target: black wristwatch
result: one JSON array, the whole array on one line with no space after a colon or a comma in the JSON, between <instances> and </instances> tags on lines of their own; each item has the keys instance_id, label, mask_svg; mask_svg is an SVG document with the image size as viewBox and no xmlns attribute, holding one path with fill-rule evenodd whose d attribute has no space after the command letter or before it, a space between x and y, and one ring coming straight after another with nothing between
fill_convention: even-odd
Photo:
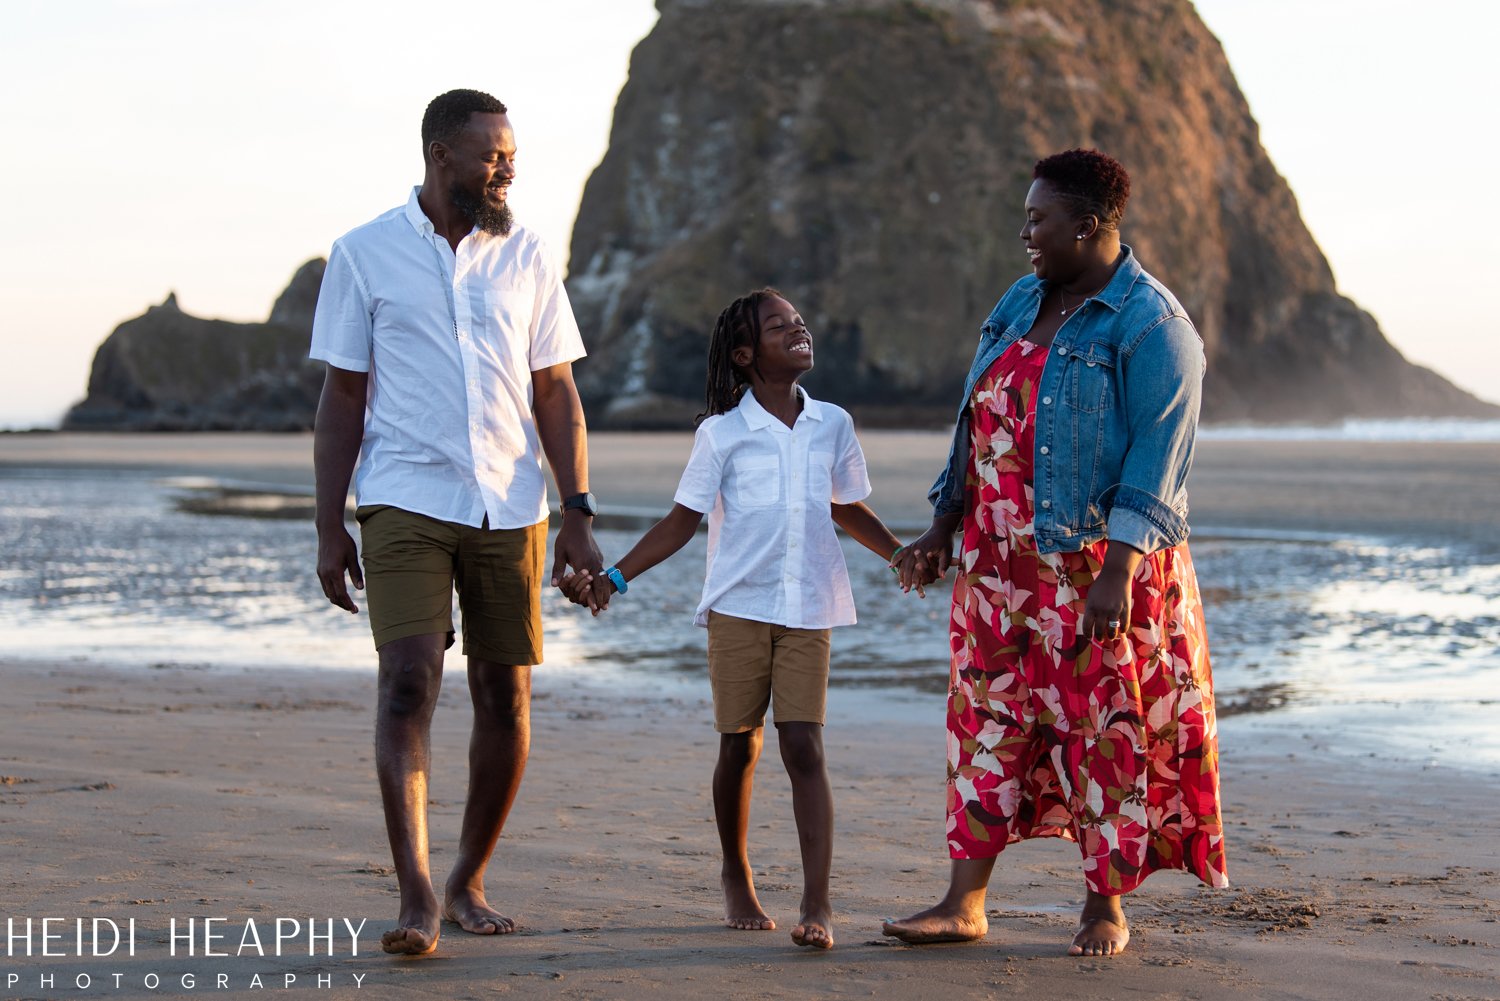
<instances>
[{"instance_id":1,"label":"black wristwatch","mask_svg":"<svg viewBox=\"0 0 1500 1001\"><path fill-rule=\"evenodd\" d=\"M580 510L590 517L595 517L598 513L598 508L594 497L590 491L569 496L562 501L561 508L563 512L571 510Z\"/></svg>"}]
</instances>

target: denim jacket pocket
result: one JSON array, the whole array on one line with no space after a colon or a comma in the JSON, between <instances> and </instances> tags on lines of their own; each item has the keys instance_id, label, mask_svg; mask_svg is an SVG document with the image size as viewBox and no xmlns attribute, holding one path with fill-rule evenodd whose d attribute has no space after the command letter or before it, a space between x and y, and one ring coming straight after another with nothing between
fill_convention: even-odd
<instances>
[{"instance_id":1,"label":"denim jacket pocket","mask_svg":"<svg viewBox=\"0 0 1500 1001\"><path fill-rule=\"evenodd\" d=\"M1063 399L1076 410L1093 413L1113 408L1118 357L1117 345L1101 341L1085 341L1068 347L1068 371L1066 375L1067 392Z\"/></svg>"}]
</instances>

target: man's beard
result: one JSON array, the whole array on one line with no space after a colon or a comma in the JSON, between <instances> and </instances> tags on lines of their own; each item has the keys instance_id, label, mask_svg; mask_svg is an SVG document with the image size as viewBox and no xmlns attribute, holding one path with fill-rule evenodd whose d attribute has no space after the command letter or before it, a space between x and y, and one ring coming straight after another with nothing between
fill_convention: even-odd
<instances>
[{"instance_id":1,"label":"man's beard","mask_svg":"<svg viewBox=\"0 0 1500 1001\"><path fill-rule=\"evenodd\" d=\"M450 201L467 218L484 233L492 235L508 235L513 225L513 214L508 204L503 203L497 207L482 198L478 198L455 182L449 187Z\"/></svg>"}]
</instances>

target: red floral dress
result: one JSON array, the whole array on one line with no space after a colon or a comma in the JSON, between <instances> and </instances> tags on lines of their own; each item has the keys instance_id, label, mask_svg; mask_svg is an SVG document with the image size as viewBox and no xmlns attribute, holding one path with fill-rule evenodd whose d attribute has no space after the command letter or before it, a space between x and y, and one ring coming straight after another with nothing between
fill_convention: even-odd
<instances>
[{"instance_id":1,"label":"red floral dress","mask_svg":"<svg viewBox=\"0 0 1500 1001\"><path fill-rule=\"evenodd\" d=\"M952 603L951 632L952 664L948 716L948 839L952 859L992 858L1010 843L1038 836L1062 836L1080 844L1087 887L1106 896L1130 892L1156 869L1183 868L1212 886L1227 886L1220 810L1216 726L1200 593L1185 544L1142 559L1132 583L1130 620L1124 637L1109 643L1082 639L1077 632L1088 588L1100 569L1107 543L1098 541L1077 552L1040 554L1034 542L1032 484L1035 396L1048 352L1023 339L1006 350L976 387L972 403L972 431L962 551Z\"/></svg>"}]
</instances>

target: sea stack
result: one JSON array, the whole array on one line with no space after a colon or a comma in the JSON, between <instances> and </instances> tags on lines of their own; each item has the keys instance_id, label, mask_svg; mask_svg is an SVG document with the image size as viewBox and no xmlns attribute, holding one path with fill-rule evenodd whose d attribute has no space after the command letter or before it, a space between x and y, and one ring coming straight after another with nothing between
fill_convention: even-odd
<instances>
[{"instance_id":1,"label":"sea stack","mask_svg":"<svg viewBox=\"0 0 1500 1001\"><path fill-rule=\"evenodd\" d=\"M705 348L716 312L733 296L766 283L779 287L804 312L818 340L818 366L806 381L810 391L885 424L950 418L983 318L1007 285L1029 270L1017 235L1032 164L1042 155L1078 145L1105 149L1131 170L1134 191L1122 233L1145 267L1175 291L1203 334L1209 361L1203 414L1207 420L1284 422L1359 416L1497 416L1497 409L1400 356L1368 313L1338 292L1329 265L1299 215L1295 198L1259 143L1258 129L1219 44L1186 0L658 0L660 21L636 50L616 108L609 150L587 184L573 236L569 288L591 355L578 374L593 425L683 427L701 406Z\"/></svg>"}]
</instances>

